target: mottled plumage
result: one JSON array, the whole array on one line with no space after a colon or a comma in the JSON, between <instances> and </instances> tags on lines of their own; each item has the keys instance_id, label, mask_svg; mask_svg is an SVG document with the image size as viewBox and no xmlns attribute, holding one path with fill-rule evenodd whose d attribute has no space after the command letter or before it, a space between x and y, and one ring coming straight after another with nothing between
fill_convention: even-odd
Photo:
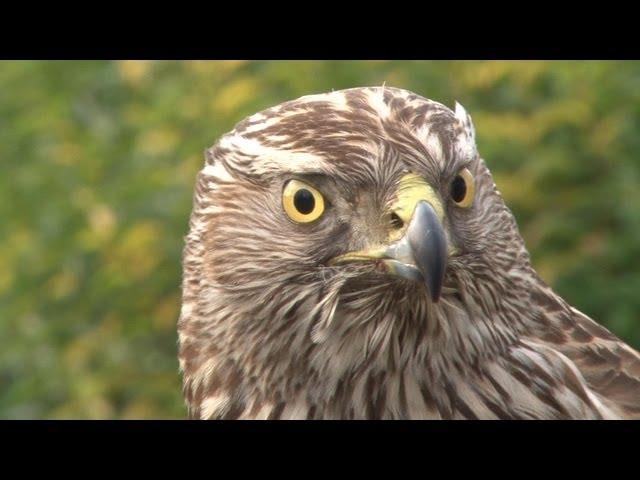
<instances>
[{"instance_id":1,"label":"mottled plumage","mask_svg":"<svg viewBox=\"0 0 640 480\"><path fill-rule=\"evenodd\" d=\"M401 89L379 87L353 89L303 97L246 118L206 152L206 164L198 175L189 232L184 253L183 303L179 324L179 357L190 416L196 418L234 419L336 418L345 419L640 418L640 355L554 293L535 273L517 226L476 149L473 123L460 104L454 110ZM343 255L409 236L419 207L401 216L413 197L398 200L409 173L420 179L412 193L424 207L423 219L440 231L448 250L443 278L429 250L418 255L415 249L438 244L432 237L420 238L410 245L423 282L390 274L383 260L336 262ZM322 193L326 206L321 218L309 223L295 223L283 210L283 188L291 178L307 182ZM476 183L472 206L462 208L452 200L452 183L465 168Z\"/></svg>"}]
</instances>

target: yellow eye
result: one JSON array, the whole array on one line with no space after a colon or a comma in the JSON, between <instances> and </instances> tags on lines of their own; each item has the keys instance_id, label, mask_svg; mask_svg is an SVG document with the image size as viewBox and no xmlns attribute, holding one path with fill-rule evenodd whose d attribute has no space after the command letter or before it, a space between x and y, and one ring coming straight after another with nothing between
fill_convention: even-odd
<instances>
[{"instance_id":1,"label":"yellow eye","mask_svg":"<svg viewBox=\"0 0 640 480\"><path fill-rule=\"evenodd\" d=\"M474 179L470 171L466 168L461 170L451 183L450 192L451 197L456 204L457 205L464 208L470 207L473 203L475 192L475 186Z\"/></svg>"},{"instance_id":2,"label":"yellow eye","mask_svg":"<svg viewBox=\"0 0 640 480\"><path fill-rule=\"evenodd\" d=\"M289 218L298 223L308 223L317 220L323 213L325 208L324 199L321 193L313 187L303 182L296 180L290 180L285 186L282 197L283 207Z\"/></svg>"}]
</instances>

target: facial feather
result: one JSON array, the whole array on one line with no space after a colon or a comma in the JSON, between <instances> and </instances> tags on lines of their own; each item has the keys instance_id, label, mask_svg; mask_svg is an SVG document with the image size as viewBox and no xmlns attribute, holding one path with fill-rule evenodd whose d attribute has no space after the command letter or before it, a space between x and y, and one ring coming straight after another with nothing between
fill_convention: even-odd
<instances>
[{"instance_id":1,"label":"facial feather","mask_svg":"<svg viewBox=\"0 0 640 480\"><path fill-rule=\"evenodd\" d=\"M197 179L193 210L183 258L183 304L178 324L181 367L186 401L194 418L516 418L606 417L614 415L591 390L568 358L542 343L523 343L556 323L554 312L570 309L552 294L533 271L518 229L475 145L475 131L471 118L458 103L454 110L405 90L384 87L360 88L303 97L248 117L206 152L206 162ZM431 185L445 207L444 228L457 253L449 259L441 301L432 303L423 285L387 276L373 264L329 265L329 259L383 239L389 219L382 213L394 197L398 179L408 172L417 173ZM285 184L290 178L305 179L324 193L328 206L324 215L312 224L295 224L283 212L281 196ZM458 209L449 199L451 181L462 168L468 168L476 180L476 196L471 209ZM543 305L531 300L540 291L550 299Z\"/></svg>"}]
</instances>

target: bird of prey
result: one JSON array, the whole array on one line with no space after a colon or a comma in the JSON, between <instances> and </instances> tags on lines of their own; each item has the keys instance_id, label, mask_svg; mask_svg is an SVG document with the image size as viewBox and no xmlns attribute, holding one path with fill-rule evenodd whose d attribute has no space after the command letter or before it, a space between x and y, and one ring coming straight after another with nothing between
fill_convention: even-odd
<instances>
[{"instance_id":1,"label":"bird of prey","mask_svg":"<svg viewBox=\"0 0 640 480\"><path fill-rule=\"evenodd\" d=\"M302 97L246 118L207 151L205 165L198 175L183 262L183 301L178 326L183 391L191 418L210 419L601 419L640 418L640 355L603 327L564 301L536 275L515 221L477 150L471 118L459 103L452 109L406 90L371 86Z\"/></svg>"}]
</instances>

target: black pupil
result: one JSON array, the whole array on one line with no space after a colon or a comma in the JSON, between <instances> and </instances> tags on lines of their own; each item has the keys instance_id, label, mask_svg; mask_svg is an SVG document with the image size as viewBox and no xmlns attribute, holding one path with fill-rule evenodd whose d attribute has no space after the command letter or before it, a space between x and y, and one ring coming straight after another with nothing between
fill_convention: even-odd
<instances>
[{"instance_id":1,"label":"black pupil","mask_svg":"<svg viewBox=\"0 0 640 480\"><path fill-rule=\"evenodd\" d=\"M465 199L467 188L466 183L462 176L458 175L453 181L451 185L451 196L454 201L458 203Z\"/></svg>"},{"instance_id":2,"label":"black pupil","mask_svg":"<svg viewBox=\"0 0 640 480\"><path fill-rule=\"evenodd\" d=\"M299 212L303 214L308 214L312 212L315 206L315 200L312 193L308 190L303 188L297 191L294 196L294 205Z\"/></svg>"}]
</instances>

